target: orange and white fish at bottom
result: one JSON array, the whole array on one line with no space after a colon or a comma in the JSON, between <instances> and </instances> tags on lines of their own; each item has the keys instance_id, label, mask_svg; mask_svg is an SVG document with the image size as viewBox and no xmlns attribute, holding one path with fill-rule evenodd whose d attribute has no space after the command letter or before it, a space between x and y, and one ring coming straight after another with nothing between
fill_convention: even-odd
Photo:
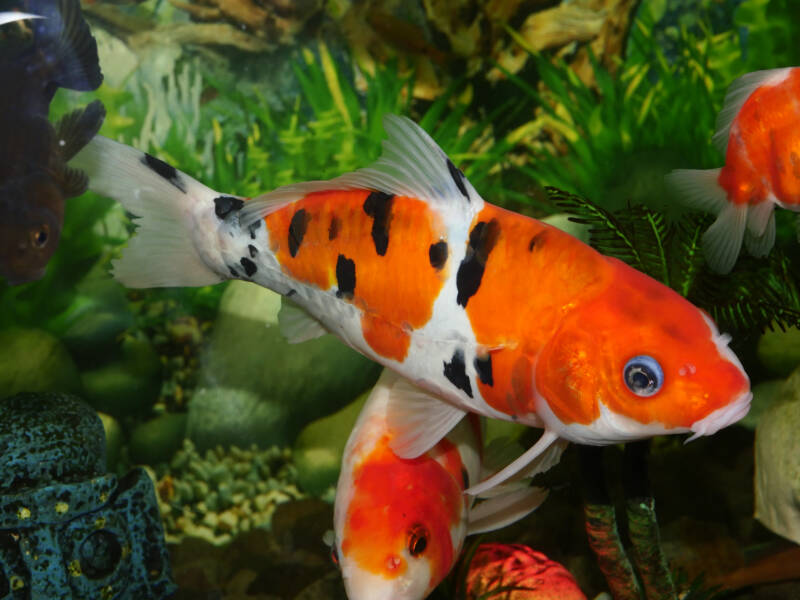
<instances>
[{"instance_id":1,"label":"orange and white fish at bottom","mask_svg":"<svg viewBox=\"0 0 800 600\"><path fill-rule=\"evenodd\" d=\"M117 199L137 218L138 229L114 267L114 276L127 287L200 286L235 278L250 281L284 295L280 324L290 341L300 341L329 333L413 383L413 393L397 395L391 403L392 451L404 458L416 458L434 447L469 412L544 429L541 438L506 468L467 489L477 495L531 464L551 462L558 440L601 446L665 434L709 435L745 416L752 397L746 372L709 316L668 287L547 224L487 203L432 138L409 119L386 115L383 154L373 165L331 180L293 184L252 199L220 194L149 154L98 136L70 164L89 173L91 190Z\"/></svg>"},{"instance_id":2,"label":"orange and white fish at bottom","mask_svg":"<svg viewBox=\"0 0 800 600\"><path fill-rule=\"evenodd\" d=\"M387 422L391 394L405 392L406 383L395 373L385 370L370 395L346 444L336 495L334 513L335 538L333 552L342 572L348 599L353 600L423 600L447 576L458 558L466 535L500 528L530 513L545 499L547 491L518 482L493 490L492 496L477 503L474 497L464 494L464 490L482 474L482 423L477 415L469 414L428 452L414 459L401 459L390 448L392 434Z\"/></svg>"}]
</instances>

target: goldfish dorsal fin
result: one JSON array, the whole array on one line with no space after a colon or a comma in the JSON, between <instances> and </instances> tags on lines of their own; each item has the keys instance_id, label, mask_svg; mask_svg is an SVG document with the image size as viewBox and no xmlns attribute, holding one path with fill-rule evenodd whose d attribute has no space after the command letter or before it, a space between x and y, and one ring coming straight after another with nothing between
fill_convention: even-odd
<instances>
[{"instance_id":1,"label":"goldfish dorsal fin","mask_svg":"<svg viewBox=\"0 0 800 600\"><path fill-rule=\"evenodd\" d=\"M279 329L288 342L294 344L317 338L328 333L324 325L295 303L285 297L281 297L281 307L278 316Z\"/></svg>"},{"instance_id":2,"label":"goldfish dorsal fin","mask_svg":"<svg viewBox=\"0 0 800 600\"><path fill-rule=\"evenodd\" d=\"M540 506L549 493L546 489L537 487L524 487L486 500L471 508L468 520L468 535L482 533L495 530L506 526L524 517Z\"/></svg>"},{"instance_id":3,"label":"goldfish dorsal fin","mask_svg":"<svg viewBox=\"0 0 800 600\"><path fill-rule=\"evenodd\" d=\"M464 174L456 167L445 153L424 130L408 118L395 115L386 115L383 123L389 138L383 141L383 150L379 159L368 167L325 181L313 181L289 185L255 198L246 204L240 214L242 225L247 226L286 205L315 192L337 190L366 189L425 200L443 209L467 211L471 204L478 211L483 202Z\"/></svg>"},{"instance_id":4,"label":"goldfish dorsal fin","mask_svg":"<svg viewBox=\"0 0 800 600\"><path fill-rule=\"evenodd\" d=\"M387 425L392 437L390 448L400 458L415 458L427 452L451 431L467 412L444 401L403 378L398 378L389 391L389 395L386 413L387 417Z\"/></svg>"},{"instance_id":5,"label":"goldfish dorsal fin","mask_svg":"<svg viewBox=\"0 0 800 600\"><path fill-rule=\"evenodd\" d=\"M751 94L760 87L767 85L776 85L787 77L792 68L785 68L756 71L740 76L728 88L722 109L717 117L716 126L716 131L712 139L715 146L722 152L726 152L732 123Z\"/></svg>"}]
</instances>

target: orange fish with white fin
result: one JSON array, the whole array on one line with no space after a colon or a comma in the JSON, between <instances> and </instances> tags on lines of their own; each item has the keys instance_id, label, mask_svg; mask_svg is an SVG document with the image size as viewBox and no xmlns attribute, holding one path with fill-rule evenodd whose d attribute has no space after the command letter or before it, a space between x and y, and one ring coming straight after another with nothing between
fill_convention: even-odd
<instances>
[{"instance_id":1,"label":"orange fish with white fin","mask_svg":"<svg viewBox=\"0 0 800 600\"><path fill-rule=\"evenodd\" d=\"M723 168L707 170L675 170L667 176L667 181L682 197L687 204L719 215L703 237L704 252L711 269L722 274L730 272L738 258L743 241L749 253L757 258L768 255L775 242L775 225L774 210L776 206L800 212L800 67L756 71L742 76L728 88L723 108L719 115L713 141L726 157Z\"/></svg>"},{"instance_id":2,"label":"orange fish with white fin","mask_svg":"<svg viewBox=\"0 0 800 600\"><path fill-rule=\"evenodd\" d=\"M414 459L399 459L390 448L392 432L387 423L388 409L393 394L402 393L409 384L392 371L385 370L370 395L347 442L336 494L334 519L335 535L334 555L341 570L349 600L423 600L447 576L458 558L466 535L500 528L523 517L539 506L547 495L545 490L518 483L502 493L496 487L492 496L475 506L475 499L463 493L472 481L478 481L482 465L481 422L477 415L469 414L429 451Z\"/></svg>"},{"instance_id":3,"label":"orange fish with white fin","mask_svg":"<svg viewBox=\"0 0 800 600\"><path fill-rule=\"evenodd\" d=\"M709 316L669 288L549 225L487 203L429 135L407 118L387 116L384 122L388 135L381 157L371 166L333 179L286 186L252 200L218 193L152 156L99 136L73 162L90 174L90 189L118 200L136 217L140 228L114 266L114 277L129 287L202 286L233 278L256 282L287 298L280 323L289 340L300 341L330 332L361 353L414 383L413 393L393 395L388 410L393 452L410 459L428 452L469 412L543 428L542 438L506 468L467 491L478 494L536 461L551 462L559 439L595 446L676 433L711 434L743 417L749 409L751 395L748 376Z\"/></svg>"}]
</instances>

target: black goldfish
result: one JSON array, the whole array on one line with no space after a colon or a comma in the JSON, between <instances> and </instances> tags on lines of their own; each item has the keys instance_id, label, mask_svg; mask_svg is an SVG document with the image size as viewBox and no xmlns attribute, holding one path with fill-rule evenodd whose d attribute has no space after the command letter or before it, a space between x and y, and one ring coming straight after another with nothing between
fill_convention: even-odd
<instances>
[{"instance_id":1,"label":"black goldfish","mask_svg":"<svg viewBox=\"0 0 800 600\"><path fill-rule=\"evenodd\" d=\"M41 17L22 21L13 13L3 12L5 24L0 27L0 136L0 273L11 285L42 278L48 262L58 246L64 215L64 199L82 194L86 190L88 181L85 172L66 166L68 161L98 132L106 113L101 101L96 101L63 117L54 127L48 120L49 106L58 87L82 91L95 90L102 81L96 43L81 13L79 0L0 0L0 9L7 11L13 9Z\"/></svg>"}]
</instances>

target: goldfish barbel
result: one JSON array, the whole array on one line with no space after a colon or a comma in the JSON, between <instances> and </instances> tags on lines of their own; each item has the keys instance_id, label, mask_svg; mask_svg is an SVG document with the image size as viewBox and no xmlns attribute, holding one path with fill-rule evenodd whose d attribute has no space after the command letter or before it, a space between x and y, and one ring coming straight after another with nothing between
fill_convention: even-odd
<instances>
[{"instance_id":1,"label":"goldfish barbel","mask_svg":"<svg viewBox=\"0 0 800 600\"><path fill-rule=\"evenodd\" d=\"M711 268L721 274L730 272L736 263L743 242L750 254L757 257L768 256L775 242L775 206L800 212L800 67L749 72L735 80L728 89L723 108L718 116L713 142L725 156L725 165L721 168L706 170L673 170L665 179L686 204L716 214L717 218L703 236L704 253Z\"/></svg>"},{"instance_id":2,"label":"goldfish barbel","mask_svg":"<svg viewBox=\"0 0 800 600\"><path fill-rule=\"evenodd\" d=\"M398 373L419 387L417 393L393 396L389 411L393 452L406 459L428 452L468 411L545 429L540 439L506 469L466 491L478 494L532 462L553 462L548 450L558 438L584 444L604 445L672 433L710 434L740 419L748 412L751 396L747 374L710 317L668 287L549 225L487 203L429 135L408 119L389 115L383 121L388 134L381 157L371 166L333 179L286 186L253 199L220 194L152 156L99 136L76 158L75 165L90 172L90 189L118 200L138 218L139 230L114 266L114 276L128 287L201 286L229 279L243 279L270 288L289 300L280 325L290 340L298 341L331 332L361 353Z\"/></svg>"},{"instance_id":3,"label":"goldfish barbel","mask_svg":"<svg viewBox=\"0 0 800 600\"><path fill-rule=\"evenodd\" d=\"M464 494L464 489L479 479L483 465L482 426L478 415L469 414L429 451L414 459L399 459L390 448L392 432L387 423L388 409L393 394L402 393L404 385L410 385L387 368L378 380L362 410L345 447L334 507L334 556L341 570L349 600L421 600L429 595L452 569L460 554L466 535L494 530L524 517L540 505L547 495L546 491L521 482L475 506L475 498Z\"/></svg>"}]
</instances>

